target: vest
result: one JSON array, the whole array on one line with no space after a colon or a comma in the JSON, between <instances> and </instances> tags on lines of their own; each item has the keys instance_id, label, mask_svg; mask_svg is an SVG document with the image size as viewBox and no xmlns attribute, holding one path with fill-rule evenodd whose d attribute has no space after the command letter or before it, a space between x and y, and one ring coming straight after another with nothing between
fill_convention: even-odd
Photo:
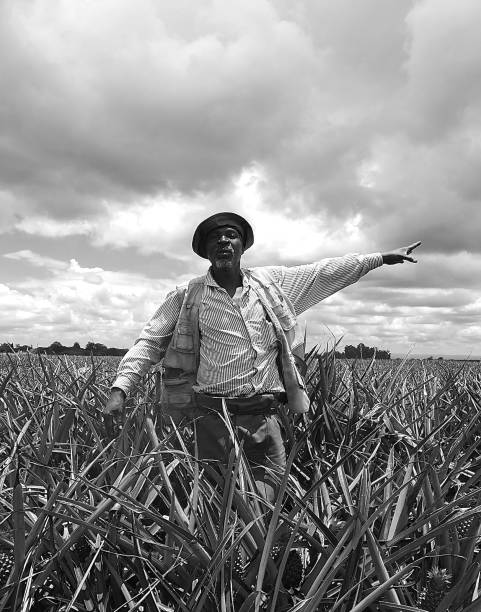
<instances>
[{"instance_id":1,"label":"vest","mask_svg":"<svg viewBox=\"0 0 481 612\"><path fill-rule=\"evenodd\" d=\"M192 387L196 384L196 379L200 355L199 310L205 285L205 274L189 282L174 331L163 361L164 371L161 404L163 413L177 420L185 416L193 416L195 408L195 394ZM295 363L294 354L299 355L302 344L299 340L298 325L293 305L276 282L262 269L242 271L248 277L250 286L258 297L274 329L278 343L280 373L287 396L289 411L293 413L305 413L309 408L309 402L304 383Z\"/></svg>"}]
</instances>

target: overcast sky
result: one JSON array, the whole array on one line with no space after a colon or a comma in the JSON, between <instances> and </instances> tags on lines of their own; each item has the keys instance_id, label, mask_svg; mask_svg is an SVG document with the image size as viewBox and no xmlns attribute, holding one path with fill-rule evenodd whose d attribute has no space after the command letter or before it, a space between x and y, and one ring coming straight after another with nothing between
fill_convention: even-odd
<instances>
[{"instance_id":1,"label":"overcast sky","mask_svg":"<svg viewBox=\"0 0 481 612\"><path fill-rule=\"evenodd\" d=\"M368 253L396 248L422 239L417 265L384 266L311 310L305 318L310 344L343 337L343 345L362 342L399 353L480 355L481 351L481 59L480 54L481 2L477 0L210 0L2 0L0 12L0 340L37 345L94 341L127 348L169 290L206 270L206 263L191 252L191 237L196 224L215 211L234 210L248 217L255 230L255 245L245 254L245 265L291 265L352 252Z\"/></svg>"}]
</instances>

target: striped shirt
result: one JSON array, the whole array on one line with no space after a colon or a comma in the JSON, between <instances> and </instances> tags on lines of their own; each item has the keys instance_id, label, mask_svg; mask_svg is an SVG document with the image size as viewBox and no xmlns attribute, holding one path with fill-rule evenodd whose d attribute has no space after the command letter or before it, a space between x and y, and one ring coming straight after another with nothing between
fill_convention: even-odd
<instances>
[{"instance_id":1,"label":"striped shirt","mask_svg":"<svg viewBox=\"0 0 481 612\"><path fill-rule=\"evenodd\" d=\"M199 312L200 346L200 362L195 389L204 393L229 397L250 395L283 390L276 361L277 355L277 341L272 324L268 320L256 293L249 285L248 277L243 274L243 284L231 298L226 290L218 285L209 270L207 274ZM371 270L382 265L382 256L378 253L366 255L353 254L342 257L325 259L311 264L291 267L277 266L263 268L280 286L298 315L343 288L355 282ZM187 286L183 286L170 293L144 328L134 345L124 357L119 365L117 377L113 385L127 393L149 369L151 365L158 362L164 355L177 321Z\"/></svg>"}]
</instances>

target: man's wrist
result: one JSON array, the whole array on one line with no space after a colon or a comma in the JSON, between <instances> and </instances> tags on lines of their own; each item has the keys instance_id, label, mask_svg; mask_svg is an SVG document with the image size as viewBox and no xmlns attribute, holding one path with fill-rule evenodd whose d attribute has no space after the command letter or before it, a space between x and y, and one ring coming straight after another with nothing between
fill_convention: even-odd
<instances>
[{"instance_id":1,"label":"man's wrist","mask_svg":"<svg viewBox=\"0 0 481 612\"><path fill-rule=\"evenodd\" d=\"M374 253L369 253L365 255L364 254L365 261L369 262L368 263L369 269L372 270L383 265L385 263L384 260L384 254L380 252L372 252Z\"/></svg>"},{"instance_id":2,"label":"man's wrist","mask_svg":"<svg viewBox=\"0 0 481 612\"><path fill-rule=\"evenodd\" d=\"M120 395L124 401L126 398L126 393L119 387L112 387L111 390L111 395Z\"/></svg>"}]
</instances>

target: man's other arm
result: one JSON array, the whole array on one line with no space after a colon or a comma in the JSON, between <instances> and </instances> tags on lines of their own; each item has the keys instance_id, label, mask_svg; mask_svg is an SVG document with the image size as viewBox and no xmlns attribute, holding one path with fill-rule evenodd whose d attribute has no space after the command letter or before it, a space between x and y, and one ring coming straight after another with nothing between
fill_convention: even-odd
<instances>
[{"instance_id":1,"label":"man's other arm","mask_svg":"<svg viewBox=\"0 0 481 612\"><path fill-rule=\"evenodd\" d=\"M176 290L168 295L166 299L145 326L135 343L121 360L117 372L117 376L112 386L110 396L104 408L104 413L108 414L122 409L126 398L130 391L153 364L158 363L164 355L173 333L180 310L185 290Z\"/></svg>"}]
</instances>

